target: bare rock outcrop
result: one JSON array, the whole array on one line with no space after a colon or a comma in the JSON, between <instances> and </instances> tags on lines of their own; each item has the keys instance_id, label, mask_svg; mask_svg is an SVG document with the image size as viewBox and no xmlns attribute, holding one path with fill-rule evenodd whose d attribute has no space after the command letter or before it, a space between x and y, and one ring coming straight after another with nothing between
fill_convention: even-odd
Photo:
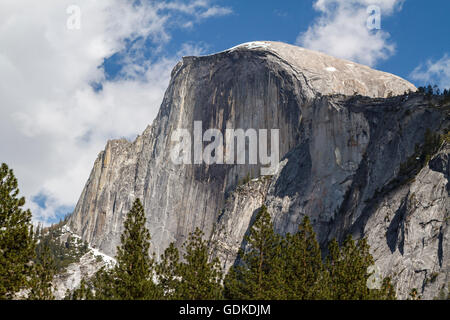
<instances>
[{"instance_id":1,"label":"bare rock outcrop","mask_svg":"<svg viewBox=\"0 0 450 320\"><path fill-rule=\"evenodd\" d=\"M377 192L398 176L400 165L414 153L416 144L423 145L425 130L441 131L448 126L448 107L430 107L430 102L418 94L402 95L416 89L412 84L396 76L309 50L277 42L252 42L216 54L200 57L186 57L174 67L171 81L156 119L134 142L123 140L108 141L105 151L100 153L76 207L69 221L70 229L112 257L119 242L125 216L137 196L142 199L146 210L148 227L152 235L152 248L158 256L173 240L179 245L198 226L208 236L218 240L217 254L228 268L256 211L264 202L273 216L277 232L294 232L304 215L310 216L322 245L335 236L338 240L350 232L357 237L368 236L378 266L383 274L396 275L397 289L402 298L409 289L433 275L433 281L419 289L429 299L448 281L447 245L448 193L437 193L448 180L448 173L439 173L432 168L444 167L445 151L418 174L416 181L423 181L394 188L381 196ZM172 134L178 127L193 132L194 121L202 121L204 129L280 129L280 165L275 175L269 178L259 177L260 165L224 165L212 164L176 165L171 162ZM240 181L248 175L257 178L238 188ZM421 250L428 255L421 267L418 261ZM412 195L425 206L410 205ZM396 212L407 203L407 214ZM403 240L403 254L399 249Z\"/></svg>"}]
</instances>

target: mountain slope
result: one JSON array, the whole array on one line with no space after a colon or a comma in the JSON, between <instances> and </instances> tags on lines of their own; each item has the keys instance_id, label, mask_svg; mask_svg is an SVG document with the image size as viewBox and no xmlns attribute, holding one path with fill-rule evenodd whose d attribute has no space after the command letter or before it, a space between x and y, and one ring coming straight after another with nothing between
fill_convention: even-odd
<instances>
[{"instance_id":1,"label":"mountain slope","mask_svg":"<svg viewBox=\"0 0 450 320\"><path fill-rule=\"evenodd\" d=\"M235 253L256 209L265 202L274 218L277 231L281 233L295 231L304 214L310 216L322 244L333 237L341 238L349 231L358 237L368 234L383 275L393 273L407 258L402 255L393 263L380 259L396 255L395 250L386 251L381 244L386 238L370 237L368 226L379 225L378 203L371 202L375 194L398 175L401 163L414 153L416 144L423 145L426 129L437 131L449 126L445 108L431 108L423 96L415 95L381 99L416 90L414 86L401 78L350 62L301 48L277 42L252 42L214 55L199 57L185 57L175 68L156 120L133 142L122 140L109 141L104 151L100 153L69 223L71 230L109 255L114 255L125 216L136 196L143 199L154 250L158 256L172 241L181 242L198 226L208 235L219 239L223 248L217 252L226 266L233 262ZM227 128L279 129L281 166L275 176L251 182L260 184L248 192L247 199L239 194L238 183L248 175L258 178L261 165L176 165L171 162L170 153L174 144L170 138L176 128L184 128L193 133L194 121L202 121L204 130L214 127L223 131ZM440 263L447 248L440 244L443 253L437 261L433 258L427 267L448 273L447 264ZM444 215L448 218L448 193L443 200ZM446 219L439 221L443 235L447 236ZM399 292L403 292L410 283L399 282ZM395 220L397 224L408 216L404 214ZM446 280L441 276L436 283L441 286ZM413 278L419 280L422 276L418 271ZM387 193L383 197L402 198ZM384 253L377 257L377 247ZM368 97L350 96L356 93ZM431 179L433 184L444 182ZM413 242L419 241L415 235Z\"/></svg>"}]
</instances>

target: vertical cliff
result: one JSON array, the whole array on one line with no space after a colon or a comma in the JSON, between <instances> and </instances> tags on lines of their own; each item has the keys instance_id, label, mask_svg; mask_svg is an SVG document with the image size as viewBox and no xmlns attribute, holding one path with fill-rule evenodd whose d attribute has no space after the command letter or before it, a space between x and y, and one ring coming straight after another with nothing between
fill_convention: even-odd
<instances>
[{"instance_id":1,"label":"vertical cliff","mask_svg":"<svg viewBox=\"0 0 450 320\"><path fill-rule=\"evenodd\" d=\"M233 263L235 254L256 210L264 203L269 207L279 233L295 231L303 216L309 214L322 243L333 237L341 237L349 231L358 236L368 235L384 275L398 270L407 258L395 250L392 244L397 224L405 228L411 226L402 222L409 215L383 212L382 201L374 202L375 193L397 176L401 165L415 150L415 145L423 143L426 129L441 130L448 121L444 108L430 108L429 103L418 95L387 98L415 90L414 86L401 78L354 63L297 47L275 42L253 42L214 55L199 57L186 57L173 69L171 81L156 119L133 143L123 140L109 141L104 151L100 153L76 207L69 221L70 228L90 243L112 256L118 243L124 217L136 196L143 200L152 237L152 248L158 255L172 241L181 242L197 227L220 242L218 253L227 267ZM193 132L194 121L202 121L203 129L216 128L223 132L227 129L279 129L281 165L273 177L259 177L260 165L174 165L169 155L174 145L170 137L178 127ZM430 241L426 248L439 247L442 253L424 266L431 272L449 273L446 262L446 226L448 214L448 192L440 197L443 203L437 216L440 222L430 224L442 232L429 231L427 237L439 237L444 240ZM406 197L398 188L380 197L395 207L398 199ZM432 183L443 184L448 177L448 172L433 176L429 172L421 171ZM371 235L372 225L391 230L389 235ZM238 187L238 182L248 174L255 179L247 185ZM396 221L391 228L380 222L380 215ZM418 282L423 274L416 272L411 283L400 282L403 287ZM413 236L412 246L418 245L420 236ZM416 228L423 220L413 220L411 228ZM403 186L405 188L422 188L424 184ZM445 277L441 275L437 283L441 286ZM413 266L404 275L417 271Z\"/></svg>"},{"instance_id":2,"label":"vertical cliff","mask_svg":"<svg viewBox=\"0 0 450 320\"><path fill-rule=\"evenodd\" d=\"M374 257L378 276L390 276L395 284L399 298L407 298L411 289L416 287L424 299L433 299L442 290L448 290L449 272L448 220L450 211L449 190L449 142L443 141L429 157L430 161L422 165L420 152L425 146L427 133L449 127L450 105L434 108L421 96L384 99L334 96L321 98L327 102L319 101L312 106L326 123L315 122L310 125L311 135L304 133L306 141L301 143L284 156L278 173L272 177L254 180L236 189L227 199L223 213L219 218L213 237L218 243L217 255L227 270L234 262L239 248L246 248L242 240L261 205L265 204L273 215L275 227L279 233L294 232L305 215L310 217L323 248L333 237L342 240L350 233L355 238L367 237Z\"/></svg>"}]
</instances>

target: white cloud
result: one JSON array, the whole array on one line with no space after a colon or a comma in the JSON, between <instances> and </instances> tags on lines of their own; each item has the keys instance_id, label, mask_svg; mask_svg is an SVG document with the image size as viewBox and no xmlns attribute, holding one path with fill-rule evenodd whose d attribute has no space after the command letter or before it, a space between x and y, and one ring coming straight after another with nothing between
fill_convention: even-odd
<instances>
[{"instance_id":1,"label":"white cloud","mask_svg":"<svg viewBox=\"0 0 450 320\"><path fill-rule=\"evenodd\" d=\"M220 16L227 15L232 13L232 9L228 7L212 6L210 5L210 1L206 0L196 0L187 3L178 1L171 2L169 3L165 2L161 2L158 6L159 9L165 9L177 11L188 14L196 14L198 20L216 16Z\"/></svg>"},{"instance_id":2,"label":"white cloud","mask_svg":"<svg viewBox=\"0 0 450 320\"><path fill-rule=\"evenodd\" d=\"M372 12L367 13L367 8L372 5L378 6L381 11L381 21L386 17L392 15L396 10L400 10L404 0L317 0L314 4L314 9L318 11L320 15L308 29L306 32L300 34L297 39L297 44L310 49L324 52L334 56L350 60L371 66L376 65L379 61L384 60L394 54L395 50L395 45L389 41L390 34L384 30L381 23L381 30L370 30L367 26L367 22Z\"/></svg>"},{"instance_id":3,"label":"white cloud","mask_svg":"<svg viewBox=\"0 0 450 320\"><path fill-rule=\"evenodd\" d=\"M201 53L203 47L190 44L183 45L179 52L170 56L160 55L151 62L143 61L140 55L146 39L152 42L156 50L160 50L170 39L170 30L175 27L183 28L185 24L196 25L213 6L209 0L198 0L179 2L143 2L141 7L133 6L133 1L115 0L94 1L90 0L42 0L38 1L18 0L1 0L0 8L0 162L5 162L15 171L22 194L26 196L28 205L33 211L34 219L44 221L53 217L58 208L72 206L76 203L99 151L103 149L107 139L125 137L132 138L150 124L156 115L170 76L171 70L181 55ZM114 81L108 81L101 66L105 58L124 50L126 46L126 39L135 40L132 55L123 57L124 67L121 72L122 77ZM65 10L74 3L81 8L81 30L69 30L66 23L69 16ZM30 200L40 194L47 197L46 208L42 208ZM102 83L103 90L97 92L89 85L93 82ZM220 10L208 17L223 15Z\"/></svg>"},{"instance_id":4,"label":"white cloud","mask_svg":"<svg viewBox=\"0 0 450 320\"><path fill-rule=\"evenodd\" d=\"M438 85L442 89L446 88L450 88L450 58L447 53L442 58L434 62L432 60L428 60L425 64L420 65L414 69L410 76L413 80L421 81L425 85L429 84L434 85L434 84Z\"/></svg>"},{"instance_id":5,"label":"white cloud","mask_svg":"<svg viewBox=\"0 0 450 320\"><path fill-rule=\"evenodd\" d=\"M158 4L158 8L160 9L164 9L173 10L189 14L193 14L196 10L208 8L209 4L209 1L205 0L194 0L196 1L191 1L187 3L185 2L177 1L173 1L168 3L166 2L162 2Z\"/></svg>"},{"instance_id":6,"label":"white cloud","mask_svg":"<svg viewBox=\"0 0 450 320\"><path fill-rule=\"evenodd\" d=\"M222 16L227 15L232 13L232 10L229 8L227 8L215 6L214 7L208 8L205 12L201 13L201 17L203 18L207 18L215 16Z\"/></svg>"}]
</instances>

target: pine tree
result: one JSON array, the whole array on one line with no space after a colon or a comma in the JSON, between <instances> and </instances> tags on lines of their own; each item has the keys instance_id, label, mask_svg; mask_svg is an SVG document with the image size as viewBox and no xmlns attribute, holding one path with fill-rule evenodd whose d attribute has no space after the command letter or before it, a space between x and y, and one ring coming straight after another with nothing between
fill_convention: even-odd
<instances>
[{"instance_id":1,"label":"pine tree","mask_svg":"<svg viewBox=\"0 0 450 320\"><path fill-rule=\"evenodd\" d=\"M395 299L395 292L389 278L383 278L381 289L369 289L367 282L372 273L369 273L368 268L374 264L374 260L369 250L369 246L365 238L360 239L356 244L350 235L344 242L341 248L334 239L329 245L329 254L327 258L327 269L329 274L330 284L330 298L336 300L374 300L378 299L383 300L389 299L390 300Z\"/></svg>"},{"instance_id":2,"label":"pine tree","mask_svg":"<svg viewBox=\"0 0 450 320\"><path fill-rule=\"evenodd\" d=\"M430 83L426 88L426 96L429 100L433 94L433 88Z\"/></svg>"},{"instance_id":3,"label":"pine tree","mask_svg":"<svg viewBox=\"0 0 450 320\"><path fill-rule=\"evenodd\" d=\"M179 252L174 243L171 243L161 256L160 261L157 265L155 269L158 281L158 286L163 294L164 299L178 299L180 295L180 261Z\"/></svg>"},{"instance_id":4,"label":"pine tree","mask_svg":"<svg viewBox=\"0 0 450 320\"><path fill-rule=\"evenodd\" d=\"M55 272L55 265L48 246L45 246L42 252L38 263L35 263L34 266L33 275L31 281L31 289L27 299L34 300L53 300L54 298L52 291L53 287L52 283Z\"/></svg>"},{"instance_id":5,"label":"pine tree","mask_svg":"<svg viewBox=\"0 0 450 320\"><path fill-rule=\"evenodd\" d=\"M94 276L91 280L90 286L85 287L87 288L92 287L95 300L105 300L118 299L121 297L117 297L116 291L117 282L116 284L114 270L115 269L109 270L104 267L102 267ZM85 298L88 299L92 296L88 291Z\"/></svg>"},{"instance_id":6,"label":"pine tree","mask_svg":"<svg viewBox=\"0 0 450 320\"><path fill-rule=\"evenodd\" d=\"M322 299L326 298L327 278L324 272L324 268L322 260L320 247L316 239L316 235L310 223L309 217L305 216L301 224L297 233L293 235L287 234L283 242L283 260L285 269L283 273L285 290L287 299L303 300Z\"/></svg>"},{"instance_id":7,"label":"pine tree","mask_svg":"<svg viewBox=\"0 0 450 320\"><path fill-rule=\"evenodd\" d=\"M220 299L222 296L222 272L218 258L209 261L209 257L208 242L203 239L203 233L200 229L196 228L196 230L189 235L188 241L184 243L185 254L183 256L184 261L178 264L179 274L180 281L175 288L177 298L187 300L207 300Z\"/></svg>"},{"instance_id":8,"label":"pine tree","mask_svg":"<svg viewBox=\"0 0 450 320\"><path fill-rule=\"evenodd\" d=\"M233 299L285 299L285 294L282 289L283 267L281 256L282 253L280 236L275 233L271 219L266 207L263 205L257 215L249 235L245 237L248 248L246 251L241 250L239 254L242 263L231 268L225 280L225 297Z\"/></svg>"},{"instance_id":9,"label":"pine tree","mask_svg":"<svg viewBox=\"0 0 450 320\"><path fill-rule=\"evenodd\" d=\"M87 280L84 278L82 278L79 287L72 292L68 290L66 291L65 300L90 300L94 299L94 295L91 287Z\"/></svg>"},{"instance_id":10,"label":"pine tree","mask_svg":"<svg viewBox=\"0 0 450 320\"><path fill-rule=\"evenodd\" d=\"M408 300L421 300L421 296L418 294L418 290L416 288L412 288L414 289L410 289L412 290L410 291Z\"/></svg>"},{"instance_id":11,"label":"pine tree","mask_svg":"<svg viewBox=\"0 0 450 320\"><path fill-rule=\"evenodd\" d=\"M149 254L150 240L151 238L148 229L145 227L146 221L144 209L139 199L135 199L132 208L128 214L124 223L124 231L121 236L121 244L117 249L117 253L116 257L117 261L113 274L114 280L114 298L127 300L132 299L155 299L159 296L155 285L152 280L154 259Z\"/></svg>"},{"instance_id":12,"label":"pine tree","mask_svg":"<svg viewBox=\"0 0 450 320\"><path fill-rule=\"evenodd\" d=\"M371 290L372 296L372 300L396 300L396 295L394 287L391 282L391 281L390 277L387 277L383 279L381 288L379 290L373 289Z\"/></svg>"},{"instance_id":13,"label":"pine tree","mask_svg":"<svg viewBox=\"0 0 450 320\"><path fill-rule=\"evenodd\" d=\"M42 227L41 223L38 223L37 228L36 226L36 231L34 235L36 239L39 239L42 235Z\"/></svg>"},{"instance_id":14,"label":"pine tree","mask_svg":"<svg viewBox=\"0 0 450 320\"><path fill-rule=\"evenodd\" d=\"M25 199L19 196L18 184L12 170L7 165L3 163L0 168L0 299L12 299L20 290L29 288L29 281L33 274L33 269L32 260L34 256L35 241L33 237L33 232L31 222L31 211L22 209L25 203Z\"/></svg>"},{"instance_id":15,"label":"pine tree","mask_svg":"<svg viewBox=\"0 0 450 320\"><path fill-rule=\"evenodd\" d=\"M79 287L71 293L66 293L66 299L81 300L142 300L157 299L161 297L159 289L153 281L154 269L154 260L149 253L151 236L145 225L146 221L144 209L139 199L136 199L124 222L124 230L121 236L121 244L117 248L116 258L117 262L113 269L107 269L103 267L90 279L82 279Z\"/></svg>"},{"instance_id":16,"label":"pine tree","mask_svg":"<svg viewBox=\"0 0 450 320\"><path fill-rule=\"evenodd\" d=\"M114 270L109 270L103 267L95 273L90 279L82 278L80 284L77 289L76 289L71 292L68 290L65 295L65 300L106 300L121 299L117 296L114 275Z\"/></svg>"},{"instance_id":17,"label":"pine tree","mask_svg":"<svg viewBox=\"0 0 450 320\"><path fill-rule=\"evenodd\" d=\"M337 300L352 300L367 299L369 295L369 290L367 286L367 280L370 275L367 270L373 263L366 240L362 238L357 245L350 235L344 242L342 249L334 239L329 245L329 255L327 261L328 270L330 274L331 284L332 299Z\"/></svg>"}]
</instances>

